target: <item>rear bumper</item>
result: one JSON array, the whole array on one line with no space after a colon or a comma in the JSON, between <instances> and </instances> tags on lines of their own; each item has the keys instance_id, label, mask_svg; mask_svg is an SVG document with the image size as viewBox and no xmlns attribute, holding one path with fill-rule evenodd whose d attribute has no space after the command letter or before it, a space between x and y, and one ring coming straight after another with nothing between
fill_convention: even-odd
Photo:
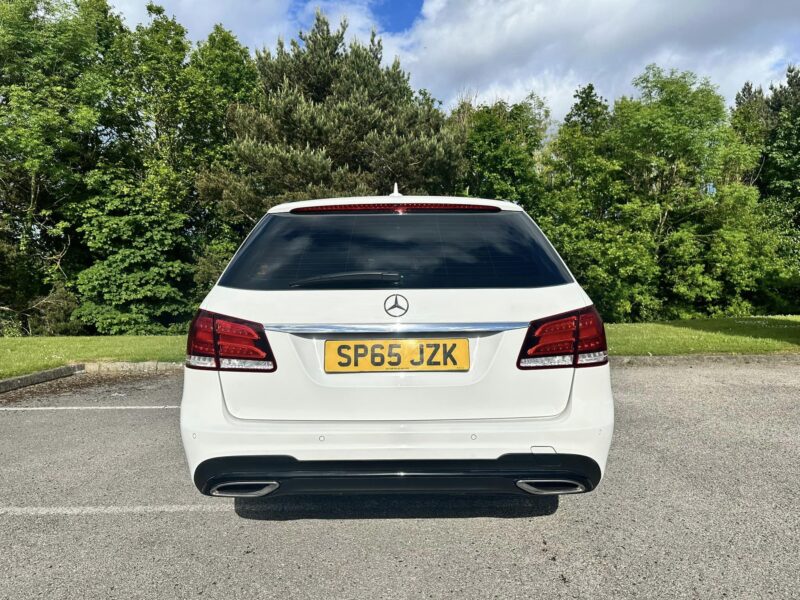
<instances>
[{"instance_id":1,"label":"rear bumper","mask_svg":"<svg viewBox=\"0 0 800 600\"><path fill-rule=\"evenodd\" d=\"M420 421L263 421L237 419L227 411L217 373L193 370L185 374L181 412L181 431L189 470L200 491L210 493L208 482L239 474L260 478L282 476L287 480L272 493L289 493L303 486L311 493L321 480L331 492L333 483L350 491L389 490L453 490L518 492L513 477L548 475L553 478L565 472L581 480L588 491L596 486L604 471L613 433L614 413L608 365L576 370L569 402L563 413L551 418ZM343 481L335 481L337 469L344 469ZM394 476L398 473L421 473L420 477ZM301 476L304 469L312 469L312 476ZM387 477L379 476L384 468L389 468ZM525 456L510 461L508 455Z\"/></svg>"},{"instance_id":2,"label":"rear bumper","mask_svg":"<svg viewBox=\"0 0 800 600\"><path fill-rule=\"evenodd\" d=\"M600 467L593 459L584 456L561 454L508 454L492 460L371 460L349 461L300 461L288 456L242 456L213 458L202 462L194 472L194 481L199 491L208 495L274 495L333 493L384 493L411 492L539 494L576 493L590 491L598 485L601 477ZM519 481L532 483L520 486Z\"/></svg>"}]
</instances>

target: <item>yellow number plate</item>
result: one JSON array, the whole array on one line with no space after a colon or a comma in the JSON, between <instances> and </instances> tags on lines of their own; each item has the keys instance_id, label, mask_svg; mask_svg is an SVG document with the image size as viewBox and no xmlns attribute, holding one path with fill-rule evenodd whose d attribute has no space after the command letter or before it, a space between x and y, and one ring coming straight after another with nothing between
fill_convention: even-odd
<instances>
[{"instance_id":1,"label":"yellow number plate","mask_svg":"<svg viewBox=\"0 0 800 600\"><path fill-rule=\"evenodd\" d=\"M348 341L326 340L324 362L326 373L414 371L469 371L469 343L467 339L421 339L353 340Z\"/></svg>"}]
</instances>

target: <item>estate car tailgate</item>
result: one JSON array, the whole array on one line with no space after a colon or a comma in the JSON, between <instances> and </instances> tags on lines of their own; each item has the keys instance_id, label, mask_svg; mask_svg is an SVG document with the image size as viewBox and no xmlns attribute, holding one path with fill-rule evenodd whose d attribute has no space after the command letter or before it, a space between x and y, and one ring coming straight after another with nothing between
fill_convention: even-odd
<instances>
[{"instance_id":1,"label":"estate car tailgate","mask_svg":"<svg viewBox=\"0 0 800 600\"><path fill-rule=\"evenodd\" d=\"M278 368L270 373L221 371L219 375L226 406L233 418L261 420L363 421L382 420L398 421L546 417L564 411L570 395L574 369L564 368L525 371L517 368L517 359L530 321L585 306L586 300L577 283L540 288L431 290L413 289L258 291L215 287L201 308L264 324ZM326 372L325 357L326 342L346 342L351 349L356 344L377 344L385 349L388 343L412 339L411 345L433 340L450 350L455 342L469 355L460 355L457 369L350 372ZM407 305L405 314L394 318L387 313L385 304L396 293Z\"/></svg>"}]
</instances>

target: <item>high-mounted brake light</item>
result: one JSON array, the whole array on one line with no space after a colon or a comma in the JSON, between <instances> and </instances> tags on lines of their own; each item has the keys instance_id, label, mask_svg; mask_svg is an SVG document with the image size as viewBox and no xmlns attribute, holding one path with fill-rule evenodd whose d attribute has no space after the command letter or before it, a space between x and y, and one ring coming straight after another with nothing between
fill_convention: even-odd
<instances>
[{"instance_id":1,"label":"high-mounted brake light","mask_svg":"<svg viewBox=\"0 0 800 600\"><path fill-rule=\"evenodd\" d=\"M606 364L608 360L607 344L602 320L594 305L582 309L533 321L529 327L518 360L518 368L523 369L531 369L596 366Z\"/></svg>"},{"instance_id":2,"label":"high-mounted brake light","mask_svg":"<svg viewBox=\"0 0 800 600\"><path fill-rule=\"evenodd\" d=\"M268 342L263 326L257 323L200 310L192 322L188 337L186 367L200 369L271 372L276 370L276 362Z\"/></svg>"},{"instance_id":3,"label":"high-mounted brake light","mask_svg":"<svg viewBox=\"0 0 800 600\"><path fill-rule=\"evenodd\" d=\"M471 212L500 212L500 208L494 206L459 203L405 203L374 203L340 204L300 207L290 210L294 214L320 214L338 212L368 212L401 214L412 212L435 212L448 211Z\"/></svg>"}]
</instances>

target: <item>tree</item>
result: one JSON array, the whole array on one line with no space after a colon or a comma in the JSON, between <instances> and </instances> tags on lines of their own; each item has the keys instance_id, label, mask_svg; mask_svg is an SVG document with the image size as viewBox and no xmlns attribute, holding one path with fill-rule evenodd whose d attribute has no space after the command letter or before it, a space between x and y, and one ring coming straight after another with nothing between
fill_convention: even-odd
<instances>
[{"instance_id":1,"label":"tree","mask_svg":"<svg viewBox=\"0 0 800 600\"><path fill-rule=\"evenodd\" d=\"M437 102L425 91L414 93L397 61L383 67L381 42L373 35L367 46L357 42L345 46L346 22L333 32L325 18L319 13L311 30L303 33L287 47L281 40L275 52L259 51L256 60L259 75L257 96L253 104L238 104L231 110L229 124L233 138L227 149L231 161L206 172L201 181L202 198L222 211L238 238L274 204L286 201L329 196L386 194L396 181L404 193L443 194L453 189L454 168L459 148L452 141Z\"/></svg>"},{"instance_id":2,"label":"tree","mask_svg":"<svg viewBox=\"0 0 800 600\"><path fill-rule=\"evenodd\" d=\"M113 60L115 77L109 88L117 110L109 127L113 134L101 163L85 177L92 195L74 208L83 215L80 231L93 259L91 265L78 274L76 283L82 302L73 315L104 333L159 333L183 329L192 312L192 276L198 251L193 242L205 244L211 220L198 206L195 189L196 171L221 156L224 116L229 103L248 98L253 86L254 72L247 53L229 33L216 27L205 43L191 53L184 28L153 4L147 6L151 22L118 39Z\"/></svg>"},{"instance_id":3,"label":"tree","mask_svg":"<svg viewBox=\"0 0 800 600\"><path fill-rule=\"evenodd\" d=\"M656 248L650 230L654 212L639 199L632 197L625 181L625 165L616 157L613 145L613 116L604 100L597 95L594 86L588 85L577 90L574 96L575 101L557 135L548 146L545 163L546 199L541 211L534 216L593 299L605 318L614 321L653 318L660 314L662 306L656 290L659 273Z\"/></svg>"},{"instance_id":4,"label":"tree","mask_svg":"<svg viewBox=\"0 0 800 600\"><path fill-rule=\"evenodd\" d=\"M257 72L249 52L231 33L217 25L207 39L192 52L186 71L188 82L186 103L189 116L186 126L194 163L190 166L200 172L214 164L218 169L231 167L232 158L226 145L230 134L227 115L232 106L251 104L256 98ZM187 225L192 232L191 247L194 265L194 287L189 299L199 302L213 284L237 246L237 237L217 204L201 202L196 185L191 188Z\"/></svg>"},{"instance_id":5,"label":"tree","mask_svg":"<svg viewBox=\"0 0 800 600\"><path fill-rule=\"evenodd\" d=\"M763 150L763 167L759 181L762 192L771 211L775 227L783 232L780 254L788 264L788 271L777 281L772 281L765 295L769 298L772 309L788 312L800 309L800 67L788 66L785 83L770 87L772 92L766 102L770 112Z\"/></svg>"},{"instance_id":6,"label":"tree","mask_svg":"<svg viewBox=\"0 0 800 600\"><path fill-rule=\"evenodd\" d=\"M612 320L688 317L704 314L743 314L753 309L750 300L763 281L784 269L777 252L779 239L759 201L758 190L744 180L758 161L759 149L744 142L729 125L723 99L709 83L688 72L666 72L652 65L635 81L640 97L619 99L607 119L590 90L579 91L570 117L551 146L550 174L553 201L543 223L547 232L561 249L581 280L585 278L589 292ZM600 115L587 123L586 114Z\"/></svg>"},{"instance_id":7,"label":"tree","mask_svg":"<svg viewBox=\"0 0 800 600\"><path fill-rule=\"evenodd\" d=\"M585 86L579 87L574 94L575 102L566 115L563 123L568 126L575 125L583 132L592 135L597 135L603 132L609 124L610 114L607 102L598 95L593 84L589 83Z\"/></svg>"},{"instance_id":8,"label":"tree","mask_svg":"<svg viewBox=\"0 0 800 600\"><path fill-rule=\"evenodd\" d=\"M773 123L766 140L763 181L764 193L782 204L796 231L800 230L800 68L791 65L787 71L787 83L772 87L768 104L772 115Z\"/></svg>"},{"instance_id":9,"label":"tree","mask_svg":"<svg viewBox=\"0 0 800 600\"><path fill-rule=\"evenodd\" d=\"M634 81L638 94L607 103L591 84L576 89L574 105L556 130L543 101L533 93L522 102L461 103L448 115L426 90L415 90L397 61L385 65L381 42L374 34L367 43L345 43L346 22L333 32L322 14L298 39L252 55L220 25L198 46L189 42L183 27L156 5L148 4L149 22L131 30L110 10L107 0L5 0L0 3L0 334L181 332L199 299L212 283L248 229L274 203L315 197L386 194L396 181L405 194L465 194L518 201L539 222L610 321L800 309L800 69L789 67L786 82L764 91L747 83L729 112L714 86L693 74L650 67Z\"/></svg>"},{"instance_id":10,"label":"tree","mask_svg":"<svg viewBox=\"0 0 800 600\"><path fill-rule=\"evenodd\" d=\"M68 332L68 327L57 328L48 317L72 302L64 286L75 267L73 259L79 257L73 226L64 211L66 203L79 201L87 193L83 177L93 165L103 138L99 123L104 110L104 90L100 73L104 58L122 28L119 18L111 14L105 0L85 0L79 3L62 0L9 0L0 4L0 262L4 267L0 276L0 331L13 322L21 331Z\"/></svg>"},{"instance_id":11,"label":"tree","mask_svg":"<svg viewBox=\"0 0 800 600\"><path fill-rule=\"evenodd\" d=\"M772 113L762 87L754 87L751 82L746 82L735 98L735 106L732 113L731 123L733 128L741 137L745 143L762 148L773 125Z\"/></svg>"},{"instance_id":12,"label":"tree","mask_svg":"<svg viewBox=\"0 0 800 600\"><path fill-rule=\"evenodd\" d=\"M525 101L513 104L500 101L490 105L473 106L469 103L462 103L452 118L453 121L465 121L467 130L464 150L466 169L459 187L462 194L517 202L534 210L541 195L541 183L537 168L537 154L540 150L549 122L549 113L543 101L532 93Z\"/></svg>"},{"instance_id":13,"label":"tree","mask_svg":"<svg viewBox=\"0 0 800 600\"><path fill-rule=\"evenodd\" d=\"M186 137L193 156L207 162L224 159L224 145L226 141L226 117L231 104L247 104L254 100L257 80L257 71L248 49L241 44L233 34L220 25L216 25L206 40L202 42L191 52L184 74L186 80L185 105Z\"/></svg>"}]
</instances>

